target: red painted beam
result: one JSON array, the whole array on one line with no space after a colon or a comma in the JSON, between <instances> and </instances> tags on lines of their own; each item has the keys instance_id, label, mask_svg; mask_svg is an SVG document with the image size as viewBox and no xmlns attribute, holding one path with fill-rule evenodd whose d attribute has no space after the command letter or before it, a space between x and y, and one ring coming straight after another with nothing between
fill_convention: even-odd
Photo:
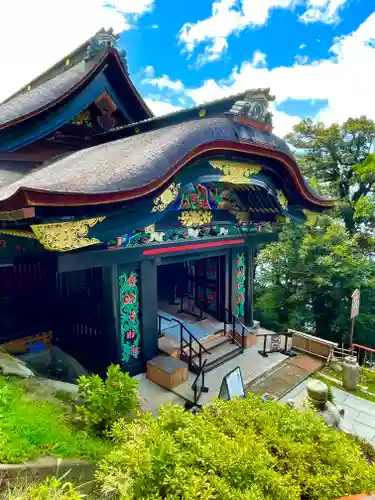
<instances>
[{"instance_id":1,"label":"red painted beam","mask_svg":"<svg viewBox=\"0 0 375 500\"><path fill-rule=\"evenodd\" d=\"M196 243L177 246L161 247L152 249L148 249L143 251L143 255L157 255L188 251L191 250L195 250L220 247L232 245L237 245L244 244L246 240L242 239L235 239L223 241L218 241L202 243Z\"/></svg>"}]
</instances>

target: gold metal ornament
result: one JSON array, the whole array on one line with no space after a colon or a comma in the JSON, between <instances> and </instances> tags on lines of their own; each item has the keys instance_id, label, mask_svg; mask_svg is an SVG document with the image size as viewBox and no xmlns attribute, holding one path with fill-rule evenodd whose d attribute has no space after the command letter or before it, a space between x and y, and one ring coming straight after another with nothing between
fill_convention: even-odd
<instances>
[{"instance_id":1,"label":"gold metal ornament","mask_svg":"<svg viewBox=\"0 0 375 500\"><path fill-rule=\"evenodd\" d=\"M176 184L173 182L162 194L155 198L153 207L152 212L160 212L164 211L167 207L169 205L177 199L179 192L180 184Z\"/></svg>"},{"instance_id":2,"label":"gold metal ornament","mask_svg":"<svg viewBox=\"0 0 375 500\"><path fill-rule=\"evenodd\" d=\"M247 163L243 163L234 161L214 160L210 160L211 166L219 170L224 174L221 181L233 184L247 184L251 176L261 171L261 167L257 165L252 165Z\"/></svg>"},{"instance_id":3,"label":"gold metal ornament","mask_svg":"<svg viewBox=\"0 0 375 500\"><path fill-rule=\"evenodd\" d=\"M89 228L94 227L98 222L102 222L106 217L98 217L85 220L71 222L33 225L30 227L40 242L47 250L63 252L85 247L100 243L99 239L87 237Z\"/></svg>"},{"instance_id":4,"label":"gold metal ornament","mask_svg":"<svg viewBox=\"0 0 375 500\"><path fill-rule=\"evenodd\" d=\"M237 221L240 225L246 225L249 223L250 219L250 213L248 212L232 212L235 217L236 217Z\"/></svg>"},{"instance_id":5,"label":"gold metal ornament","mask_svg":"<svg viewBox=\"0 0 375 500\"><path fill-rule=\"evenodd\" d=\"M186 227L196 227L209 224L211 223L213 217L211 212L202 210L196 211L186 211L181 213L179 219L182 225Z\"/></svg>"},{"instance_id":6,"label":"gold metal ornament","mask_svg":"<svg viewBox=\"0 0 375 500\"><path fill-rule=\"evenodd\" d=\"M156 228L155 224L152 224L150 225L146 227L145 226L144 232L147 233L154 233Z\"/></svg>"},{"instance_id":7,"label":"gold metal ornament","mask_svg":"<svg viewBox=\"0 0 375 500\"><path fill-rule=\"evenodd\" d=\"M13 236L26 238L31 239L37 239L34 233L30 231L14 230L6 229L2 229L1 231L0 229L0 234L9 235Z\"/></svg>"}]
</instances>

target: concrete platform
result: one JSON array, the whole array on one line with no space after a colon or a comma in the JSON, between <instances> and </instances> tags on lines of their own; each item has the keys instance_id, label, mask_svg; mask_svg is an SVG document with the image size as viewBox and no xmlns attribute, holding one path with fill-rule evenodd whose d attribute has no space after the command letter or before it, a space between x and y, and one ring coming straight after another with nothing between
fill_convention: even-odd
<instances>
[{"instance_id":1,"label":"concrete platform","mask_svg":"<svg viewBox=\"0 0 375 500\"><path fill-rule=\"evenodd\" d=\"M203 406L209 403L218 396L222 380L224 376L238 366L240 366L245 386L282 363L289 358L280 353L276 352L271 354L265 359L257 352L263 346L263 338L257 338L257 344L244 351L245 352L208 373L205 378L205 385L209 389L208 393L203 393L199 402ZM154 414L157 414L159 406L169 403L184 405L186 399L193 400L193 393L191 387L196 377L193 373L189 373L189 377L187 381L174 389L173 392L166 390L150 381L146 378L145 374L138 375L139 386L141 401L141 407L143 411L149 411ZM227 349L232 349L233 345L229 343Z\"/></svg>"}]
</instances>

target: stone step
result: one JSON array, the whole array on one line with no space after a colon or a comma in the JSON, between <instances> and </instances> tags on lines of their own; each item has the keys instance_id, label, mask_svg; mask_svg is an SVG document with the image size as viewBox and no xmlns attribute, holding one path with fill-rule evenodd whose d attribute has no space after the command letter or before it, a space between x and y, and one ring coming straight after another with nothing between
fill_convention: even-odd
<instances>
[{"instance_id":1,"label":"stone step","mask_svg":"<svg viewBox=\"0 0 375 500\"><path fill-rule=\"evenodd\" d=\"M164 355L160 355L147 362L147 378L151 381L169 390L173 389L188 380L188 365L182 361L171 356Z\"/></svg>"}]
</instances>

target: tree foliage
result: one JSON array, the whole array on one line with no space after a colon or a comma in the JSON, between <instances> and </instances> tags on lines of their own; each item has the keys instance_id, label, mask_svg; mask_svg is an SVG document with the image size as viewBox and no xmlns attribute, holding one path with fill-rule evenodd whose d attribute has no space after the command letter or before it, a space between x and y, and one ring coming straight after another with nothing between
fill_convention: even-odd
<instances>
[{"instance_id":1,"label":"tree foliage","mask_svg":"<svg viewBox=\"0 0 375 500\"><path fill-rule=\"evenodd\" d=\"M303 413L274 402L263 403L252 394L245 399L227 402L217 401L195 416L178 406L168 406L161 409L159 417L155 419L150 415L145 415L129 424L122 422L115 424L113 434L116 444L110 454L100 465L97 477L104 493L111 494L120 500L146 499L253 500L299 500L336 499L346 495L375 490L375 467L368 464L361 454L360 447L344 434L326 426L323 421L310 412Z\"/></svg>"},{"instance_id":2,"label":"tree foliage","mask_svg":"<svg viewBox=\"0 0 375 500\"><path fill-rule=\"evenodd\" d=\"M306 330L328 339L336 341L346 340L350 328L349 315L352 293L356 287L361 289L361 313L356 322L355 340L375 348L375 237L375 122L364 117L356 119L350 119L341 125L334 124L329 127L307 119L296 125L287 139L298 151L299 161L304 174L313 186L323 193L337 199L337 209L334 213L310 217L306 224L297 225L292 223L277 227L280 237L278 242L264 248L258 258L256 308L257 316L265 326L279 331L290 328Z\"/></svg>"},{"instance_id":3,"label":"tree foliage","mask_svg":"<svg viewBox=\"0 0 375 500\"><path fill-rule=\"evenodd\" d=\"M258 257L257 280L257 314L261 322L265 326L278 331L291 328L309 331L319 336L339 342L346 339L349 329L349 314L351 303L351 294L355 288L360 288L362 292L361 314L356 325L356 340L369 345L373 345L372 332L375 328L375 265L369 256L364 255L355 238L349 235L341 221L323 214L310 223L303 225L286 224L281 231L279 241L264 248Z\"/></svg>"},{"instance_id":4,"label":"tree foliage","mask_svg":"<svg viewBox=\"0 0 375 500\"><path fill-rule=\"evenodd\" d=\"M286 137L289 143L303 152L301 166L308 178L317 179L324 189L334 197L340 200L339 209L347 230L352 234L358 230L360 225L365 226L367 230L373 230L375 226L374 196L375 178L375 122L365 117L354 119L350 118L343 125L334 124L328 127L321 123L317 123L310 119L305 119L294 127L294 131Z\"/></svg>"}]
</instances>

